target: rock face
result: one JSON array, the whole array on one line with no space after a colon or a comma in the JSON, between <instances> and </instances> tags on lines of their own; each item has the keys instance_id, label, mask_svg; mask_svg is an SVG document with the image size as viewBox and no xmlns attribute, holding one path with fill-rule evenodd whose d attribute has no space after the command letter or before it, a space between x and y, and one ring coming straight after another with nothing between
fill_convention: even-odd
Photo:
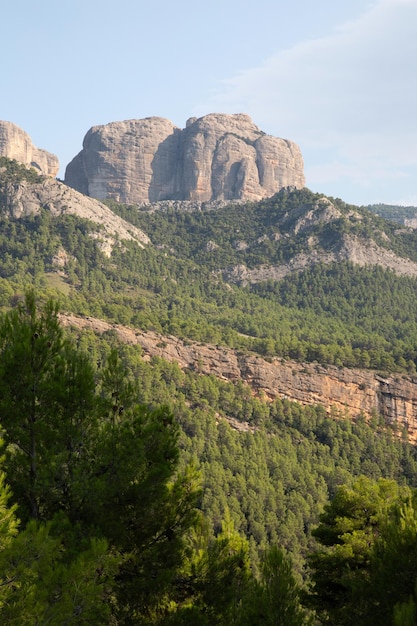
<instances>
[{"instance_id":1,"label":"rock face","mask_svg":"<svg viewBox=\"0 0 417 626\"><path fill-rule=\"evenodd\" d=\"M354 419L362 415L369 419L375 413L384 417L385 422L406 430L411 441L417 442L417 379L400 375L383 377L370 370L340 369L335 366L323 366L316 363L300 363L276 359L270 362L255 355L195 342L184 342L172 336L160 335L151 331L141 332L93 318L87 319L69 315L62 319L64 324L81 328L89 328L100 334L112 329L122 342L141 346L145 360L157 356L177 363L182 368L190 368L202 374L210 374L225 380L242 381L251 386L255 394L260 394L272 400L279 397L299 402L304 405L322 404L330 415L333 408Z\"/></svg>"},{"instance_id":2,"label":"rock face","mask_svg":"<svg viewBox=\"0 0 417 626\"><path fill-rule=\"evenodd\" d=\"M200 118L189 118L185 129L180 129L164 118L156 117L112 123L91 128L85 137L82 150L66 168L65 183L87 195L100 199L112 198L123 203L155 202L165 200L182 200L208 202L220 200L258 200L271 196L284 187L304 188L305 182L302 157L299 147L290 141L266 135L252 121L248 115L210 114Z\"/></svg>"},{"instance_id":3,"label":"rock face","mask_svg":"<svg viewBox=\"0 0 417 626\"><path fill-rule=\"evenodd\" d=\"M54 155L44 150L36 148L33 144L28 134L16 125L6 121L0 121L0 156L15 160L28 166L34 168L44 175L55 177L58 172L59 166L58 158Z\"/></svg>"},{"instance_id":4,"label":"rock face","mask_svg":"<svg viewBox=\"0 0 417 626\"><path fill-rule=\"evenodd\" d=\"M119 217L106 206L97 200L86 196L70 188L63 183L51 178L45 178L39 177L39 182L35 183L22 180L19 184L9 184L0 188L4 207L3 211L10 217L17 219L32 214L37 214L42 207L50 211L52 215L72 214L82 218L88 219L101 226L100 234L93 235L100 240L101 247L104 253L109 255L116 240L132 240L142 247L150 243L148 236L142 231Z\"/></svg>"}]
</instances>

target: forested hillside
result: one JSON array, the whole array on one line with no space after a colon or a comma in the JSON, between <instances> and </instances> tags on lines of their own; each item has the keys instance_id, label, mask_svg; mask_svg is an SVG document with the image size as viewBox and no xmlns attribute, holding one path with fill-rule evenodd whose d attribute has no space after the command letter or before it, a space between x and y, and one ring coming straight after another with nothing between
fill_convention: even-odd
<instances>
[{"instance_id":1,"label":"forested hillside","mask_svg":"<svg viewBox=\"0 0 417 626\"><path fill-rule=\"evenodd\" d=\"M368 205L366 208L380 216L386 219L401 223L405 223L406 220L411 220L416 218L417 214L417 206L404 206L381 204Z\"/></svg>"},{"instance_id":2,"label":"forested hillside","mask_svg":"<svg viewBox=\"0 0 417 626\"><path fill-rule=\"evenodd\" d=\"M72 215L52 217L47 208L34 215L17 220L8 218L7 207L11 173L6 169L3 173L0 248L2 262L0 270L2 306L7 305L12 294L26 285L38 284L59 294L65 309L188 338L252 350L260 354L347 366L414 372L417 340L414 308L416 281L414 276L398 274L382 265L359 265L350 260L328 261L326 254L338 245L344 235L354 236L368 249L375 240L379 247L407 263L417 260L417 234L411 229L401 229L369 212L335 201L337 210L307 190L281 193L269 200L257 204L233 205L206 211L148 210L113 205L113 209L143 229L154 243L141 249L135 242L126 242L114 248L111 258L106 257L100 246L100 226ZM228 269L244 264L248 268L277 264L288 269L297 254L313 247L316 253L315 261L296 272L286 271L282 279L237 283L224 279ZM14 186L18 176L38 176L20 166L19 173L13 173Z\"/></svg>"},{"instance_id":3,"label":"forested hillside","mask_svg":"<svg viewBox=\"0 0 417 626\"><path fill-rule=\"evenodd\" d=\"M269 400L240 381L230 382L156 358L145 358L139 346L120 344L116 334L60 328L57 309L128 325L140 333L150 329L188 340L222 345L272 358L293 359L414 376L417 362L416 278L380 265L360 264L331 257L344 237L403 259L405 268L417 261L415 233L358 208L308 192L288 190L260 203L183 209L110 205L114 211L141 228L153 242L143 248L131 241L117 241L110 257L102 252L98 225L73 215L53 217L46 206L31 216L11 219L7 207L19 180L37 176L16 163L4 163L0 173L0 303L3 313L0 326L0 395L4 450L1 492L0 614L4 623L145 624L321 624L370 624L377 609L379 624L413 624L416 571L412 557L417 547L417 456L405 433L375 413L370 421L335 410L329 413L320 405L306 407L283 398ZM266 266L286 266L285 276L278 280L233 280L232 268L243 265L251 271ZM316 261L292 272L291 260L312 249ZM391 582L406 554L408 567L399 585Z\"/></svg>"}]
</instances>

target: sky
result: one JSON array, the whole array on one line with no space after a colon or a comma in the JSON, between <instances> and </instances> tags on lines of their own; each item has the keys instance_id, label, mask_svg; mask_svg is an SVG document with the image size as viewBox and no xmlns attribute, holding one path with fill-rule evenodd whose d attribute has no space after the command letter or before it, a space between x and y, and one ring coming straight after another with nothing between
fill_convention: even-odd
<instances>
[{"instance_id":1,"label":"sky","mask_svg":"<svg viewBox=\"0 0 417 626\"><path fill-rule=\"evenodd\" d=\"M0 60L0 119L12 122L27 132L36 146L57 154L61 165L59 177L64 178L65 167L81 149L83 138L91 126L123 120L161 115L183 129L188 118L213 113L245 113L267 134L292 140L300 146L304 161L307 188L358 205L380 203L417 206L417 0L211 0L203 3L198 0L116 0L72 0L58 3L54 0L13 0L1 9L2 49Z\"/></svg>"}]
</instances>

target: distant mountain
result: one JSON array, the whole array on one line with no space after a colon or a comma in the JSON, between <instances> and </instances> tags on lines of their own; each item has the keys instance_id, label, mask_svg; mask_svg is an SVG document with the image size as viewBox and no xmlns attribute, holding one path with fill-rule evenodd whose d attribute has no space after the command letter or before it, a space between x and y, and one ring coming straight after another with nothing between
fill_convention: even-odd
<instances>
[{"instance_id":1,"label":"distant mountain","mask_svg":"<svg viewBox=\"0 0 417 626\"><path fill-rule=\"evenodd\" d=\"M373 211L358 207L303 189L285 188L273 196L258 202L230 201L203 202L199 201L165 201L134 206L109 201L105 204L87 196L48 176L39 176L36 172L4 157L0 157L0 195L2 215L17 218L37 214L41 209L47 209L54 216L69 214L92 221L99 229L97 237L103 250L110 255L114 241L133 240L141 246L151 243L160 249L169 250L171 256L187 261L191 261L221 276L228 282L243 285L282 280L286 275L310 269L315 266L346 262L362 267L379 266L405 276L417 276L416 234L412 228L399 229L392 221L381 218Z\"/></svg>"},{"instance_id":2,"label":"distant mountain","mask_svg":"<svg viewBox=\"0 0 417 626\"><path fill-rule=\"evenodd\" d=\"M386 219L401 223L412 228L417 228L417 206L405 206L381 204L375 204L364 207Z\"/></svg>"},{"instance_id":3,"label":"distant mountain","mask_svg":"<svg viewBox=\"0 0 417 626\"><path fill-rule=\"evenodd\" d=\"M167 199L207 201L240 199L245 200L257 200L271 196L284 187L302 188L305 183L302 157L299 147L293 142L267 135L256 126L248 115L210 114L200 118L189 118L185 129L180 129L164 118L156 117L112 123L91 128L84 138L83 149L66 168L65 182L83 193L101 200L111 198L117 201L129 203L153 202Z\"/></svg>"},{"instance_id":4,"label":"distant mountain","mask_svg":"<svg viewBox=\"0 0 417 626\"><path fill-rule=\"evenodd\" d=\"M417 321L415 317L415 294L417 290L417 233L365 210L305 189L283 189L270 198L257 202L229 202L167 201L134 206L108 201L104 204L4 157L0 162L0 306L7 306L30 284L59 295L67 311L138 329L158 333L161 345L165 335L183 340L252 352L265 359L318 363L326 367L371 369L383 378L365 382L358 397L365 415L374 408L414 430L417 424L414 397L414 381L401 393L392 373L415 376L417 360ZM326 377L319 372L323 384L316 381L306 402L335 403L358 407L344 399L357 384L358 376L340 374L345 380L339 401L330 392L326 401ZM274 393L301 399L297 392L313 380L311 373L287 376L288 368L284 365L285 388L278 380ZM209 363L200 365L198 356L191 367L210 372L215 354L200 350ZM229 359L220 353L216 355L216 373L230 371ZM254 386L261 390L261 375Z\"/></svg>"}]
</instances>

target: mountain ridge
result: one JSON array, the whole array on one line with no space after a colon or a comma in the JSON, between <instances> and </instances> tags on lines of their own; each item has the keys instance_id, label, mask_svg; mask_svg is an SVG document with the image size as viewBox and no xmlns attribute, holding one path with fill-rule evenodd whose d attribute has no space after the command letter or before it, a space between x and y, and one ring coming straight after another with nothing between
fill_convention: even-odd
<instances>
[{"instance_id":1,"label":"mountain ridge","mask_svg":"<svg viewBox=\"0 0 417 626\"><path fill-rule=\"evenodd\" d=\"M31 180L27 180L20 170L19 174L15 174L13 179L6 182L5 178L10 174L10 168L5 160L0 157L0 185L3 198L3 215L5 211L11 218L18 219L24 216L35 215L43 208L48 210L52 216L57 216L66 214L75 215L81 218L91 220L101 227L101 232L97 235L101 242L101 246L106 255L110 255L116 239L127 240L134 240L139 246L148 245L150 241L146 234L138 228L119 217L105 205L97 200L86 196L69 187L62 182L48 176L38 176Z\"/></svg>"},{"instance_id":2,"label":"mountain ridge","mask_svg":"<svg viewBox=\"0 0 417 626\"><path fill-rule=\"evenodd\" d=\"M414 230L411 225L402 228L377 216L366 209L345 204L321 194L315 194L306 189L287 188L255 205L260 209L255 213L252 203L233 201L229 203L207 203L168 201L142 205L137 208L131 207L121 214L146 230L154 222L154 231L148 232L156 245L168 245L174 254L178 254L189 245L189 253L199 257L200 261L209 264L218 257L218 266L213 268L227 281L242 285L270 280L280 280L287 275L317 264L330 264L336 262L347 261L363 267L376 265L393 270L399 275L417 276L417 254L410 258L414 245L407 245L406 251L403 242L414 240ZM171 241L161 240L156 223L165 228L173 224ZM191 237L196 238L201 231L202 239L198 249L191 241ZM175 233L175 215L180 212L188 214L183 218L178 218L179 225ZM222 226L223 221L232 224L232 219L235 226L225 230ZM226 262L222 258L222 251L228 250ZM210 237L204 235L210 231ZM191 230L187 231L188 222Z\"/></svg>"}]
</instances>

